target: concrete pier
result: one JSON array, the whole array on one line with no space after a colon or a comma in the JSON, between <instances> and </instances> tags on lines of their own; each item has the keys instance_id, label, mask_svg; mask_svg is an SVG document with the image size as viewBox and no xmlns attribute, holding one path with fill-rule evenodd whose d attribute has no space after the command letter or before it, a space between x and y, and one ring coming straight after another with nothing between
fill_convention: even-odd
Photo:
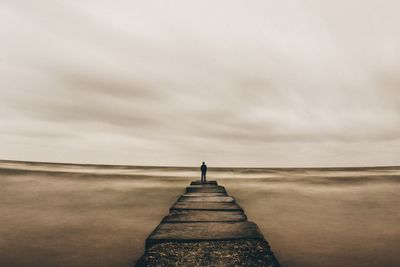
<instances>
[{"instance_id":1,"label":"concrete pier","mask_svg":"<svg viewBox=\"0 0 400 267\"><path fill-rule=\"evenodd\" d=\"M170 214L166 216L158 227L150 234L145 243L146 252L135 266L263 266L278 267L279 265L268 244L255 223L247 221L247 217L242 208L238 205L233 197L227 195L226 190L215 181L209 181L205 183L198 181L193 181L186 191L170 209Z\"/></svg>"}]
</instances>

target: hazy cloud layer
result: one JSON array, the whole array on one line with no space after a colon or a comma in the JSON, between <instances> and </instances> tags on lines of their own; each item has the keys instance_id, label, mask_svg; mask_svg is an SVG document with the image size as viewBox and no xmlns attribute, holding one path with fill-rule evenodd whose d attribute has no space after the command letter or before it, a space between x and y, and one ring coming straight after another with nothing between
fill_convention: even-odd
<instances>
[{"instance_id":1,"label":"hazy cloud layer","mask_svg":"<svg viewBox=\"0 0 400 267\"><path fill-rule=\"evenodd\" d=\"M400 146L400 34L400 1L113 1L34 1L2 0L0 4L0 157L6 159L157 165L195 165L205 159L210 165L237 166L309 166L398 165Z\"/></svg>"}]
</instances>

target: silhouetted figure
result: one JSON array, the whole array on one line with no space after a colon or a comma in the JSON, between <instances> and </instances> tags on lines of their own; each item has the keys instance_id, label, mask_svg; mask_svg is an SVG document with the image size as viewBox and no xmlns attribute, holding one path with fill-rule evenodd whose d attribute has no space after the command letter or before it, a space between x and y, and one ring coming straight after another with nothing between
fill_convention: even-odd
<instances>
[{"instance_id":1,"label":"silhouetted figure","mask_svg":"<svg viewBox=\"0 0 400 267\"><path fill-rule=\"evenodd\" d=\"M205 162L203 162L200 168L201 170L201 182L206 182L206 178L207 166L206 167Z\"/></svg>"}]
</instances>

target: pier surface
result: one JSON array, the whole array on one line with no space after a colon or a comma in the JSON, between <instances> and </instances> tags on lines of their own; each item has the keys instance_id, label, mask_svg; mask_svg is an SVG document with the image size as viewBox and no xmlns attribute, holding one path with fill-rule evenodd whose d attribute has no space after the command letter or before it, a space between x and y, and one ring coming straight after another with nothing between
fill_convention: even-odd
<instances>
[{"instance_id":1,"label":"pier surface","mask_svg":"<svg viewBox=\"0 0 400 267\"><path fill-rule=\"evenodd\" d=\"M233 197L227 195L225 188L218 185L216 181L209 181L205 183L198 181L193 181L186 191L170 209L170 214L165 217L157 228L150 234L145 243L146 251L136 265L137 267L150 266L265 266L276 267L280 266L263 236L255 223L248 221L243 209L238 205Z\"/></svg>"}]
</instances>

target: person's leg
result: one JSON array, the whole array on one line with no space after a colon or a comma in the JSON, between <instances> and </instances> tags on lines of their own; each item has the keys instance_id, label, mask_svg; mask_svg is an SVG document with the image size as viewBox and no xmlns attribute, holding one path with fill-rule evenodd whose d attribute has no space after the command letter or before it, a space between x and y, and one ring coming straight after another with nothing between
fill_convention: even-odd
<instances>
[{"instance_id":1,"label":"person's leg","mask_svg":"<svg viewBox=\"0 0 400 267\"><path fill-rule=\"evenodd\" d=\"M206 182L206 171L204 174L204 182Z\"/></svg>"},{"instance_id":2,"label":"person's leg","mask_svg":"<svg viewBox=\"0 0 400 267\"><path fill-rule=\"evenodd\" d=\"M204 173L202 171L201 178L201 182L204 182Z\"/></svg>"}]
</instances>

